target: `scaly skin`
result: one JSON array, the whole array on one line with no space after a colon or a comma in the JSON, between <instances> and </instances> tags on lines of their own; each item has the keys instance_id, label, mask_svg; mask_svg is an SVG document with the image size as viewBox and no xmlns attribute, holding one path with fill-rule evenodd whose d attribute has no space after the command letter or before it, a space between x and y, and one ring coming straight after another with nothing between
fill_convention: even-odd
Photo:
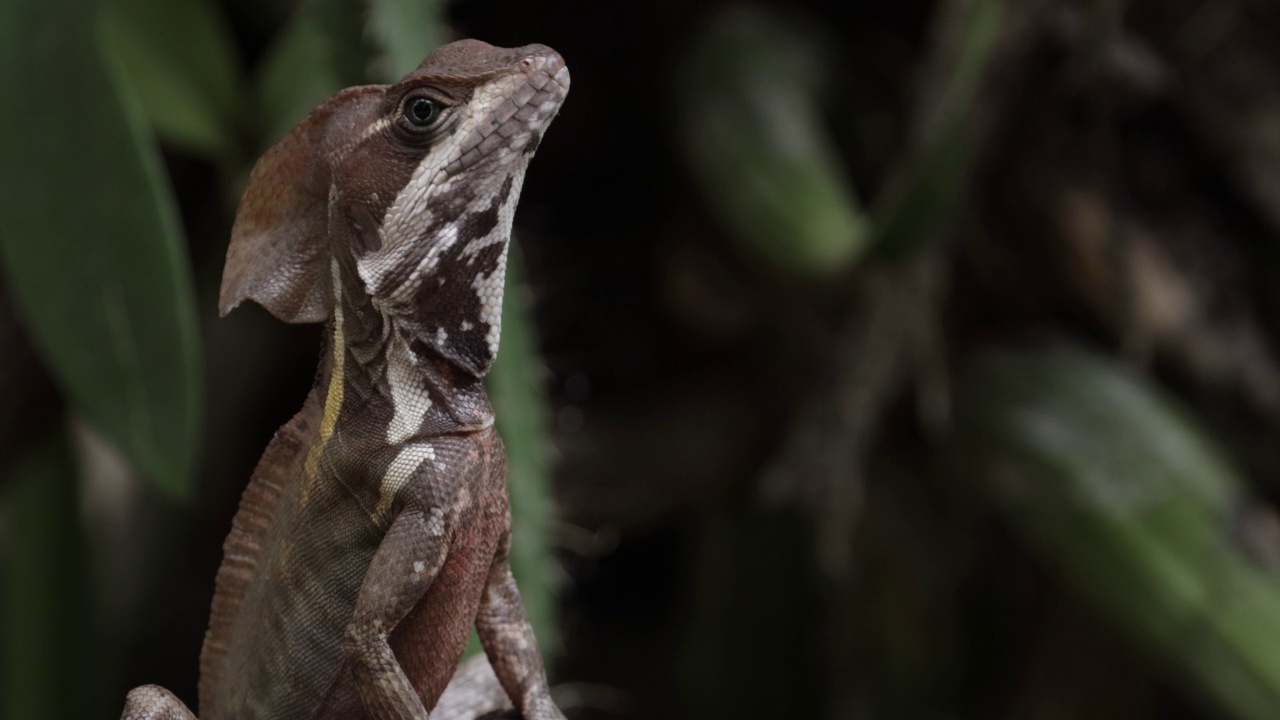
<instances>
[{"instance_id":1,"label":"scaly skin","mask_svg":"<svg viewBox=\"0 0 1280 720\"><path fill-rule=\"evenodd\" d=\"M204 720L371 719L425 718L449 684L474 623L497 680L525 719L563 718L550 699L540 655L509 568L510 518L504 454L481 381L497 353L503 278L512 217L528 161L568 91L568 74L559 55L542 45L503 50L473 40L441 47L396 85L349 88L322 105L256 164L237 217L223 281L222 312L250 298L288 322L325 321L327 338L317 381L301 412L274 436L250 482L226 542L201 661L200 708ZM195 717L163 688L147 686L129 693L123 717L130 720ZM477 687L473 671L451 695L464 699Z\"/></svg>"}]
</instances>

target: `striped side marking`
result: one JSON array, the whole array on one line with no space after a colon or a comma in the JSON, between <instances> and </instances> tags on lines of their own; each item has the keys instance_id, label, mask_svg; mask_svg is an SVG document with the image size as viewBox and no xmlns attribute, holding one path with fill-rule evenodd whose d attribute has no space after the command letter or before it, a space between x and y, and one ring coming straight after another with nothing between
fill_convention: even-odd
<instances>
[{"instance_id":1,"label":"striped side marking","mask_svg":"<svg viewBox=\"0 0 1280 720\"><path fill-rule=\"evenodd\" d=\"M320 430L319 440L309 453L305 465L305 474L302 501L304 507L307 502L310 490L318 475L320 459L329 440L334 432L343 401L344 387L345 343L341 277L337 259L332 259L331 266L334 296L334 335L332 344L333 354L333 365Z\"/></svg>"}]
</instances>

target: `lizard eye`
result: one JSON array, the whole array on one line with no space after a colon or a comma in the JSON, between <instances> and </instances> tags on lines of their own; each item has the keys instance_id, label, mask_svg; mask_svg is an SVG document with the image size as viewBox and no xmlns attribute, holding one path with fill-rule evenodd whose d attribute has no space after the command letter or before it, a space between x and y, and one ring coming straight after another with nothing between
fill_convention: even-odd
<instances>
[{"instance_id":1,"label":"lizard eye","mask_svg":"<svg viewBox=\"0 0 1280 720\"><path fill-rule=\"evenodd\" d=\"M442 107L441 103L425 97L411 98L405 102L403 113L404 117L411 125L421 128L428 128L440 118Z\"/></svg>"}]
</instances>

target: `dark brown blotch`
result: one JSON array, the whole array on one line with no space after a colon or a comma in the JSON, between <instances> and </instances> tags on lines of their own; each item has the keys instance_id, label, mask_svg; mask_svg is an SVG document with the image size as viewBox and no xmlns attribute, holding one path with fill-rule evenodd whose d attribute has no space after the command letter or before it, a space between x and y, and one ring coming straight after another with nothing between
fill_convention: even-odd
<instances>
[{"instance_id":1,"label":"dark brown blotch","mask_svg":"<svg viewBox=\"0 0 1280 720\"><path fill-rule=\"evenodd\" d=\"M491 233L497 225L499 212L509 197L513 186L513 178L509 175L504 181L498 192L486 208L474 212L463 219L459 232L460 241L465 242L485 237Z\"/></svg>"},{"instance_id":2,"label":"dark brown blotch","mask_svg":"<svg viewBox=\"0 0 1280 720\"><path fill-rule=\"evenodd\" d=\"M478 374L487 369L492 360L487 341L488 325L480 320L481 307L473 285L475 276L492 274L503 260L506 242L494 242L482 248L473 255L463 254L461 241L440 259L436 272L450 277L451 282L433 292L420 294L413 318L417 335L423 338L443 356L457 363L471 373ZM441 343L436 336L438 327L447 331L447 338Z\"/></svg>"}]
</instances>

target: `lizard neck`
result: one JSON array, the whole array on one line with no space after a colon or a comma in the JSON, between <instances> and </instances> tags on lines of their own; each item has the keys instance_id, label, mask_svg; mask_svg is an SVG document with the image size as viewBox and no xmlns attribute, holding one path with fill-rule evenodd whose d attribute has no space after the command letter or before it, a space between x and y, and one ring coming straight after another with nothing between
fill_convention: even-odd
<instances>
[{"instance_id":1,"label":"lizard neck","mask_svg":"<svg viewBox=\"0 0 1280 720\"><path fill-rule=\"evenodd\" d=\"M424 440L443 434L477 432L492 426L494 418L481 378L466 371L439 353L431 343L415 334L415 324L380 311L371 300L353 264L335 259L331 265L335 312L325 327L325 349L318 381L326 393L322 437L327 426L342 433L344 437L393 446Z\"/></svg>"}]
</instances>

